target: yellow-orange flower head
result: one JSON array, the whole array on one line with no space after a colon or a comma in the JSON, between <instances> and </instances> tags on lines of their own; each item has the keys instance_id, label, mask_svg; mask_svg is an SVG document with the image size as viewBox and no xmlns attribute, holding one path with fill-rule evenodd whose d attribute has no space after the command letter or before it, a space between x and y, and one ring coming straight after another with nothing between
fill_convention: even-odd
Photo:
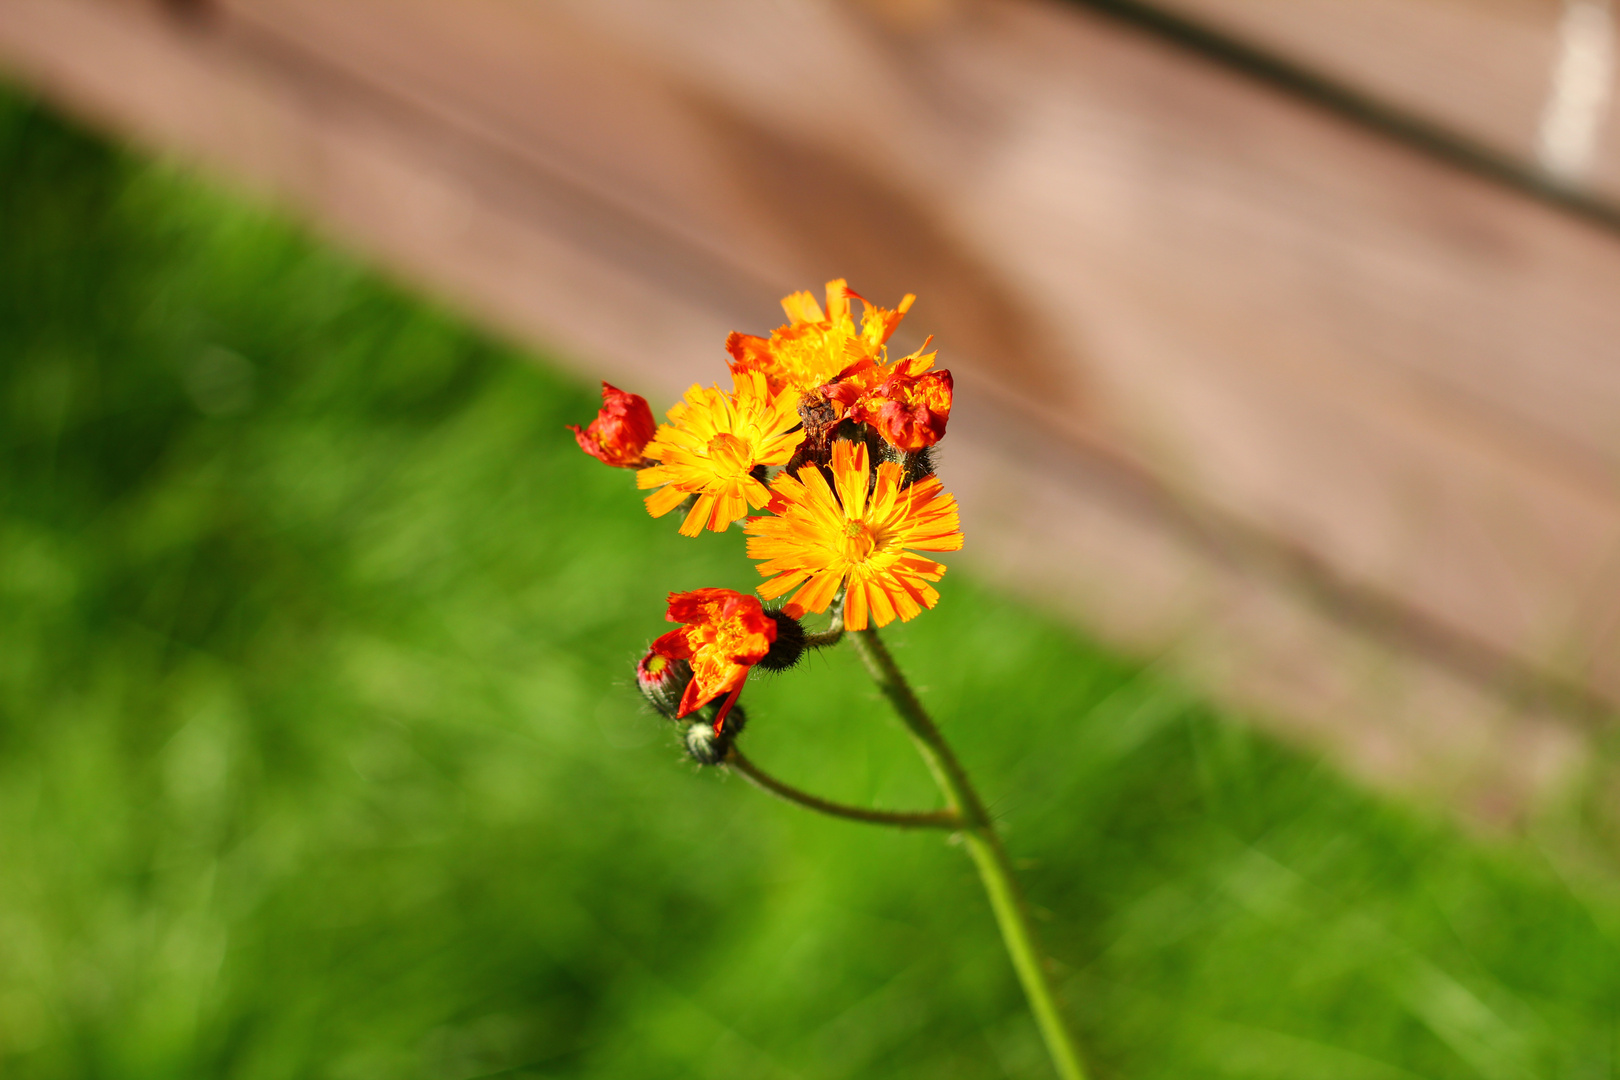
<instances>
[{"instance_id":1,"label":"yellow-orange flower head","mask_svg":"<svg viewBox=\"0 0 1620 1080\"><path fill-rule=\"evenodd\" d=\"M827 303L825 312L810 292L797 292L783 299L782 305L791 322L773 331L769 339L733 332L725 344L732 357L732 371L758 371L766 375L773 390L796 400L800 394L833 380L841 371L866 361L882 364L886 358L886 343L916 298L908 293L894 310L874 306L852 291L842 278L826 283ZM855 327L850 299L860 299L864 307L859 330Z\"/></svg>"},{"instance_id":2,"label":"yellow-orange flower head","mask_svg":"<svg viewBox=\"0 0 1620 1080\"><path fill-rule=\"evenodd\" d=\"M764 373L741 371L734 373L734 393L694 385L667 414L670 423L662 425L641 453L658 464L637 471L638 488L659 488L645 499L649 514L658 518L679 506L690 494L698 496L679 529L683 535L696 536L706 527L718 533L746 514L749 506L764 507L770 494L753 472L759 466L785 465L804 436L802 431L791 430L799 424L795 400L772 394Z\"/></svg>"},{"instance_id":3,"label":"yellow-orange flower head","mask_svg":"<svg viewBox=\"0 0 1620 1080\"><path fill-rule=\"evenodd\" d=\"M938 603L938 592L928 583L940 580L947 567L908 550L947 551L960 549L963 542L956 503L933 475L902 488L903 469L896 463L880 464L869 493L870 466L866 445L838 439L832 447L832 487L814 464L799 468L797 478L782 472L773 483L769 509L777 516L749 518L747 555L764 560L757 570L770 579L757 589L768 600L798 588L783 610L792 617L825 610L844 587L844 625L851 630L865 630L870 622L882 627L898 616L903 622Z\"/></svg>"}]
</instances>

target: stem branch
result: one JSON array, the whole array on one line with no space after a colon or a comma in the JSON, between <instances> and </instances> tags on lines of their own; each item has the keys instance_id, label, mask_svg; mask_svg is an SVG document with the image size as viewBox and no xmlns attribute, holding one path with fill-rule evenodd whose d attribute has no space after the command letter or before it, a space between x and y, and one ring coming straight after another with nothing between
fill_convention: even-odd
<instances>
[{"instance_id":1,"label":"stem branch","mask_svg":"<svg viewBox=\"0 0 1620 1080\"><path fill-rule=\"evenodd\" d=\"M843 638L845 630L842 615L841 606L836 606L833 612L827 628L819 633L806 633L805 645L809 648L822 648L836 645Z\"/></svg>"},{"instance_id":2,"label":"stem branch","mask_svg":"<svg viewBox=\"0 0 1620 1080\"><path fill-rule=\"evenodd\" d=\"M1026 901L1019 888L1008 857L986 809L957 758L917 698L874 629L849 632L853 644L871 676L898 713L951 808L961 815L963 834L995 914L1006 947L1059 1076L1066 1080L1086 1080L1076 1041L1060 1009L1040 951Z\"/></svg>"},{"instance_id":3,"label":"stem branch","mask_svg":"<svg viewBox=\"0 0 1620 1080\"><path fill-rule=\"evenodd\" d=\"M875 810L833 802L792 787L762 771L733 746L724 762L756 786L778 797L820 813L851 820L902 828L936 828L954 830L961 828L963 818L954 810L907 812Z\"/></svg>"}]
</instances>

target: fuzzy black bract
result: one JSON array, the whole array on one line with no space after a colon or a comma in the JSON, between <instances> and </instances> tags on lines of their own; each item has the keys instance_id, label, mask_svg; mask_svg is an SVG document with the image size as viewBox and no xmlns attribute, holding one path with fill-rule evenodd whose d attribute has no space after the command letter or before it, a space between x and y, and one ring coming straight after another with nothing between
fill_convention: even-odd
<instances>
[{"instance_id":1,"label":"fuzzy black bract","mask_svg":"<svg viewBox=\"0 0 1620 1080\"><path fill-rule=\"evenodd\" d=\"M788 670L798 663L806 647L806 635L801 622L781 611L766 611L766 615L776 623L777 631L775 640L764 658L757 663L758 667L768 671L777 672Z\"/></svg>"}]
</instances>

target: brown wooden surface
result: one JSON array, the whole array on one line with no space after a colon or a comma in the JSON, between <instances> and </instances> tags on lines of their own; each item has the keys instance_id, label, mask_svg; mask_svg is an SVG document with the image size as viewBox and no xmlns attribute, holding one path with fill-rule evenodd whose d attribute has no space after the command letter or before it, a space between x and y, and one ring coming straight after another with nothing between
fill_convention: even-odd
<instances>
[{"instance_id":1,"label":"brown wooden surface","mask_svg":"<svg viewBox=\"0 0 1620 1080\"><path fill-rule=\"evenodd\" d=\"M973 564L1117 642L1152 654L1327 747L1375 781L1455 797L1489 813L1516 806L1575 759L1583 730L1620 695L1616 597L1620 581L1620 239L1082 9L1037 2L956 5L926 19L894 19L875 7L713 0L666 6L642 0L224 0L201 18L91 0L0 0L0 64L81 113L246 180L487 319L653 396L717 377L726 329L768 329L780 293L840 274L877 299L919 292L911 329L935 332L961 387L944 474L962 499Z\"/></svg>"},{"instance_id":2,"label":"brown wooden surface","mask_svg":"<svg viewBox=\"0 0 1620 1080\"><path fill-rule=\"evenodd\" d=\"M1438 126L1534 167L1537 137L1560 49L1561 0L1152 0L1155 7L1180 15ZM1620 67L1610 72L1609 106L1599 126L1596 148L1584 182L1611 199L1620 196L1620 109L1612 100L1620 95Z\"/></svg>"}]
</instances>

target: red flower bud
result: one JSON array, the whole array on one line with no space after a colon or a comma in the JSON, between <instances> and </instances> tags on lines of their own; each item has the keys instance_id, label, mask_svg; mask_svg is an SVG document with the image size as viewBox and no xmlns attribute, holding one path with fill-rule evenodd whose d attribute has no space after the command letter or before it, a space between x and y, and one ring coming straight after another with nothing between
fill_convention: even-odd
<instances>
[{"instance_id":1,"label":"red flower bud","mask_svg":"<svg viewBox=\"0 0 1620 1080\"><path fill-rule=\"evenodd\" d=\"M637 685L643 695L660 714L673 719L679 710L682 697L693 675L690 665L685 659L668 656L653 648L638 662L636 672Z\"/></svg>"},{"instance_id":2,"label":"red flower bud","mask_svg":"<svg viewBox=\"0 0 1620 1080\"><path fill-rule=\"evenodd\" d=\"M657 426L646 400L638 395L623 392L604 381L602 385L603 404L596 418L583 430L576 425L567 425L574 433L581 450L611 466L638 469L644 464L643 449L654 436Z\"/></svg>"}]
</instances>

